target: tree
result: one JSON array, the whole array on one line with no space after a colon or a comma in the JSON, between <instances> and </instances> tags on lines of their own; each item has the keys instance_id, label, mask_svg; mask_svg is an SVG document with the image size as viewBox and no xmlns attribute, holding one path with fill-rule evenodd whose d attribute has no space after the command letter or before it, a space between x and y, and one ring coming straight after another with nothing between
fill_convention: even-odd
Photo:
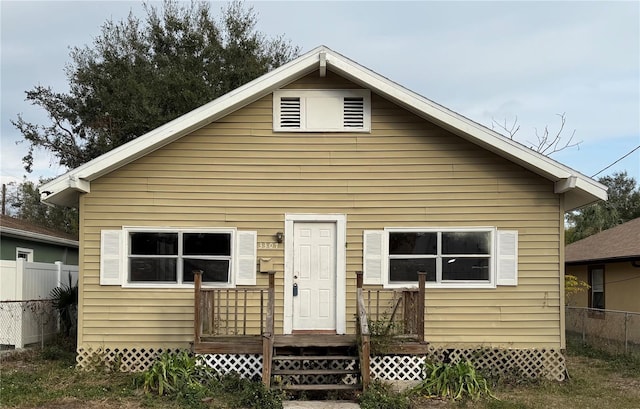
<instances>
[{"instance_id":1,"label":"tree","mask_svg":"<svg viewBox=\"0 0 640 409\"><path fill-rule=\"evenodd\" d=\"M7 191L7 208L9 215L22 219L43 227L67 233L73 235L77 235L78 231L78 213L77 209L54 206L47 206L40 201L40 193L35 183L26 179L19 183L9 183ZM40 180L41 185L46 180Z\"/></svg>"},{"instance_id":2,"label":"tree","mask_svg":"<svg viewBox=\"0 0 640 409\"><path fill-rule=\"evenodd\" d=\"M574 129L567 140L563 135L566 123L566 113L556 114L560 119L560 126L556 132L551 132L547 124L541 133L535 128L536 141L526 141L526 145L531 149L546 156L548 156L568 148L578 147L582 141L574 142L576 130ZM517 134L520 129L517 116L511 124L507 123L506 119L501 123L493 119L492 122L492 129L498 128L502 131L507 133L510 139L515 140Z\"/></svg>"},{"instance_id":3,"label":"tree","mask_svg":"<svg viewBox=\"0 0 640 409\"><path fill-rule=\"evenodd\" d=\"M26 171L32 171L34 150L42 149L53 155L62 166L74 168L234 89L288 61L297 55L299 50L281 37L270 39L256 29L257 17L251 8L245 9L240 2L233 2L224 8L219 23L213 17L208 2L179 3L174 0L165 0L161 9L149 4L143 5L147 16L143 21L131 13L126 20L118 22L107 21L92 46L74 47L70 53L71 63L65 68L70 88L68 93L56 93L51 87L37 86L26 92L28 102L45 109L51 122L45 125L28 122L20 115L12 122L30 145L28 153L23 159Z\"/></svg>"},{"instance_id":4,"label":"tree","mask_svg":"<svg viewBox=\"0 0 640 409\"><path fill-rule=\"evenodd\" d=\"M599 178L599 182L609 187L607 201L596 203L574 212L568 213L567 220L569 227L566 234L567 243L573 242L636 218L640 216L640 190L634 178L628 176L626 171Z\"/></svg>"}]
</instances>

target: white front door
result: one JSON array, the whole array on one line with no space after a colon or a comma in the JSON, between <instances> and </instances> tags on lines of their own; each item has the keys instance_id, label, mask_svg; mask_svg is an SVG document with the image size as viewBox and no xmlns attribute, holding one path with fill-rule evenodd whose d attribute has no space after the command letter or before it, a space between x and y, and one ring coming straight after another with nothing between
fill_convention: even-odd
<instances>
[{"instance_id":1,"label":"white front door","mask_svg":"<svg viewBox=\"0 0 640 409\"><path fill-rule=\"evenodd\" d=\"M293 286L298 288L291 288L293 299L292 313L293 317L292 327L293 331L316 330L336 330L336 223L330 222L294 222Z\"/></svg>"}]
</instances>

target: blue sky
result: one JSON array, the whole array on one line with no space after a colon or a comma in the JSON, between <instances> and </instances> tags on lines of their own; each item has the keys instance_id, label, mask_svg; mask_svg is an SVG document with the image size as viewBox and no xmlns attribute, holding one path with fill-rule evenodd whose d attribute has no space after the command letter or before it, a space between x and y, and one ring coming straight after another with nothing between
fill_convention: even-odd
<instances>
[{"instance_id":1,"label":"blue sky","mask_svg":"<svg viewBox=\"0 0 640 409\"><path fill-rule=\"evenodd\" d=\"M258 14L258 29L270 36L283 35L304 52L323 44L388 78L479 123L491 127L492 120L511 122L517 116L520 130L516 139L522 142L535 141L535 134L548 126L551 133L557 132L560 123L558 114L566 113L565 137L575 131L574 141L581 141L579 148L567 149L551 157L590 177L640 144L640 1L613 2L482 2L254 2L250 3ZM100 34L100 26L109 19L122 20L130 12L143 17L142 3L129 1L37 2L3 0L0 4L1 32L1 105L0 122L1 142L0 167L3 182L19 179L25 174L20 160L27 152L26 144L16 144L22 137L9 121L21 113L27 121L46 123L46 114L24 101L26 91L39 84L63 93L68 89L64 69L71 47L89 44ZM598 176L623 170L640 180L640 149ZM28 177L54 176L65 172L43 152L36 157L34 174ZM213 2L212 9L218 11L225 3Z\"/></svg>"}]
</instances>

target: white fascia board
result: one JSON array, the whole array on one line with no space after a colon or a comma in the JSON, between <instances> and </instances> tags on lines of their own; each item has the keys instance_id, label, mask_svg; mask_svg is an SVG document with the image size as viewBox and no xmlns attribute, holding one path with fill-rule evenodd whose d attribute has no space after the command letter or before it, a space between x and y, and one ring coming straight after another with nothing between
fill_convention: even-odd
<instances>
[{"instance_id":1,"label":"white fascia board","mask_svg":"<svg viewBox=\"0 0 640 409\"><path fill-rule=\"evenodd\" d=\"M1 227L0 232L5 235L13 237L23 238L35 241L68 246L78 248L79 244L78 241L71 240L48 235L40 233L26 231L18 229L5 227Z\"/></svg>"},{"instance_id":2,"label":"white fascia board","mask_svg":"<svg viewBox=\"0 0 640 409\"><path fill-rule=\"evenodd\" d=\"M69 205L68 192L70 180L87 182L87 190L90 182L114 170L188 134L258 99L300 77L318 68L320 52L325 52L326 48L321 46L273 71L262 76L224 95L145 134L90 161L43 185L40 190L53 192L41 200L47 203Z\"/></svg>"}]
</instances>

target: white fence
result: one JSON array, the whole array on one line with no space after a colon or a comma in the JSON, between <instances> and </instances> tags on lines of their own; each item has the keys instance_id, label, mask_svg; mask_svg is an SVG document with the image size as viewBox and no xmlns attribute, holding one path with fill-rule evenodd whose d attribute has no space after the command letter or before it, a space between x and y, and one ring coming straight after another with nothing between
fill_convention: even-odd
<instances>
[{"instance_id":1,"label":"white fence","mask_svg":"<svg viewBox=\"0 0 640 409\"><path fill-rule=\"evenodd\" d=\"M42 341L51 337L57 333L59 329L57 316L49 299L51 290L61 285L69 284L69 274L71 274L71 285L76 284L78 277L78 266L64 265L60 262L52 263L30 263L21 259L14 261L0 260L0 345L10 345L21 348L28 344Z\"/></svg>"},{"instance_id":2,"label":"white fence","mask_svg":"<svg viewBox=\"0 0 640 409\"><path fill-rule=\"evenodd\" d=\"M566 307L566 325L567 335L595 348L602 349L615 354L635 354L640 355L640 313L622 311L594 309L578 307Z\"/></svg>"}]
</instances>

